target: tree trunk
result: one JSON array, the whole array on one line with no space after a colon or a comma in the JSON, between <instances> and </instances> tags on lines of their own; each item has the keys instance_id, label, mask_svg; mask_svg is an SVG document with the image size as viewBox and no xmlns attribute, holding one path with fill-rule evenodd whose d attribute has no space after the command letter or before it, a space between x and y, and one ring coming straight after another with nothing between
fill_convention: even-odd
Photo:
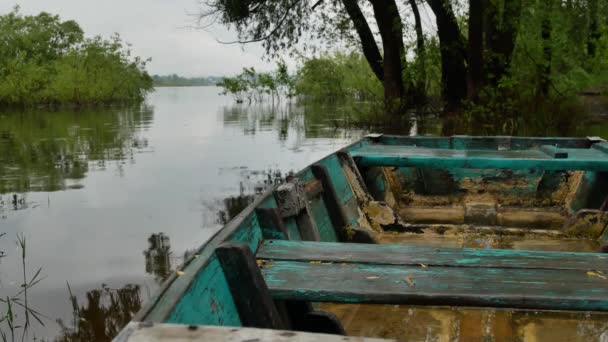
<instances>
[{"instance_id":1,"label":"tree trunk","mask_svg":"<svg viewBox=\"0 0 608 342\"><path fill-rule=\"evenodd\" d=\"M435 14L440 43L442 74L442 89L443 97L446 102L446 106L443 112L450 113L460 111L462 101L466 95L467 84L466 79L467 75L465 63L465 50L463 40L454 14L448 0L426 0Z\"/></svg>"},{"instance_id":2,"label":"tree trunk","mask_svg":"<svg viewBox=\"0 0 608 342\"><path fill-rule=\"evenodd\" d=\"M596 53L597 42L600 37L599 22L599 15L598 0L588 0L588 4L589 16L590 20L588 33L587 46L587 52L590 57L594 57Z\"/></svg>"},{"instance_id":3,"label":"tree trunk","mask_svg":"<svg viewBox=\"0 0 608 342\"><path fill-rule=\"evenodd\" d=\"M382 57L371 30L356 0L341 0L353 24L361 42L363 53L372 70L378 79L382 82L384 78L384 73L383 68Z\"/></svg>"},{"instance_id":4,"label":"tree trunk","mask_svg":"<svg viewBox=\"0 0 608 342\"><path fill-rule=\"evenodd\" d=\"M416 41L416 50L418 65L418 72L417 83L415 86L414 101L417 106L426 102L426 85L425 44L421 18L416 0L409 0L409 1L415 21L415 28L417 40Z\"/></svg>"},{"instance_id":5,"label":"tree trunk","mask_svg":"<svg viewBox=\"0 0 608 342\"><path fill-rule=\"evenodd\" d=\"M486 48L489 52L486 67L486 72L488 83L495 87L503 77L508 74L518 32L521 14L521 0L504 0L504 6L502 12L497 6L496 1L488 0L485 3L486 7L485 10L486 16L485 20L486 34Z\"/></svg>"},{"instance_id":6,"label":"tree trunk","mask_svg":"<svg viewBox=\"0 0 608 342\"><path fill-rule=\"evenodd\" d=\"M485 0L469 0L469 29L468 33L469 37L468 48L468 58L469 64L468 73L468 98L474 101L478 98L479 92L483 86L483 52L484 48L483 41L483 17Z\"/></svg>"},{"instance_id":7,"label":"tree trunk","mask_svg":"<svg viewBox=\"0 0 608 342\"><path fill-rule=\"evenodd\" d=\"M543 13L541 27L541 36L543 43L543 59L541 67L541 71L539 88L541 95L546 97L549 95L549 91L552 57L552 43L551 39L552 33L552 24L551 19L553 3L554 0L543 0L541 3Z\"/></svg>"},{"instance_id":8,"label":"tree trunk","mask_svg":"<svg viewBox=\"0 0 608 342\"><path fill-rule=\"evenodd\" d=\"M370 0L373 8L374 14L382 40L384 56L383 65L384 77L383 77L386 111L391 114L398 114L401 112L402 102L404 95L404 90L402 72L405 65L405 51L402 36L402 21L395 0Z\"/></svg>"}]
</instances>

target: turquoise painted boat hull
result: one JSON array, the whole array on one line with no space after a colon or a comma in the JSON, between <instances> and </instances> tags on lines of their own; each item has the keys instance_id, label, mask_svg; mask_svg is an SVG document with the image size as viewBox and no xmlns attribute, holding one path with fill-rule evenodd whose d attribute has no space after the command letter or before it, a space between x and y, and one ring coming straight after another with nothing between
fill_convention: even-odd
<instances>
[{"instance_id":1,"label":"turquoise painted boat hull","mask_svg":"<svg viewBox=\"0 0 608 342\"><path fill-rule=\"evenodd\" d=\"M597 251L608 237L606 211L608 204L608 143L598 138L471 137L412 137L372 135L354 143L302 170L286 182L261 195L202 246L164 285L132 321L201 326L254 327L235 291L235 281L246 283L252 278L241 278L239 273L247 273L246 262L229 261L216 251L227 243L248 247L260 269L253 270L253 279L263 279L261 297L270 296L280 314L285 316L280 307L284 301L399 304L608 312L608 265L603 254ZM509 237L511 246L493 245L483 238L487 236ZM444 282L452 283L457 290L443 287ZM283 327L297 330L292 316L292 323ZM469 244L463 237L475 235Z\"/></svg>"}]
</instances>

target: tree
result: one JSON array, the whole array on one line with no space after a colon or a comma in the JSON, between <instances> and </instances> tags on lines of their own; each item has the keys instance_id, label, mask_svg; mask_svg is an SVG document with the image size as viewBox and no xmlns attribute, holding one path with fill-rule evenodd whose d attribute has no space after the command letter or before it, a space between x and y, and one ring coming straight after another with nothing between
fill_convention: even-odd
<instances>
[{"instance_id":1,"label":"tree","mask_svg":"<svg viewBox=\"0 0 608 342\"><path fill-rule=\"evenodd\" d=\"M496 87L501 79L508 74L515 45L515 40L518 32L521 9L521 0L485 0L484 13L485 11L485 39L486 49L488 52L486 70L486 77L489 85Z\"/></svg>"},{"instance_id":2,"label":"tree","mask_svg":"<svg viewBox=\"0 0 608 342\"><path fill-rule=\"evenodd\" d=\"M544 0L542 3L542 10L543 16L541 24L541 35L543 47L543 55L542 59L539 89L540 94L545 97L549 95L549 89L551 72L552 56L552 23L551 18L554 0Z\"/></svg>"},{"instance_id":3,"label":"tree","mask_svg":"<svg viewBox=\"0 0 608 342\"><path fill-rule=\"evenodd\" d=\"M297 89L308 94L356 94L340 86L345 84L343 74L331 74L330 70L343 72L337 62L319 53L313 47L337 45L359 50L376 79L382 83L386 112L401 113L411 105L418 107L428 98L441 96L443 113L459 114L475 112L487 117L492 113L518 113L522 110L533 111L536 106L525 101L535 101L559 94L562 98L593 83L597 85L601 80L608 42L608 6L605 1L591 0L581 1L569 0L558 2L554 0L409 0L401 2L394 0L209 0L210 10L203 14L237 29L240 42L261 41L271 56L287 51L304 55L304 66L298 76L304 79ZM420 13L428 7L434 12L435 26L430 28L425 27ZM414 22L415 39L404 31L411 16ZM339 80L334 88L324 81Z\"/></svg>"},{"instance_id":4,"label":"tree","mask_svg":"<svg viewBox=\"0 0 608 342\"><path fill-rule=\"evenodd\" d=\"M311 4L305 0L254 0L244 1L222 0L210 0L207 4L208 9L202 13L202 17L213 18L224 24L235 28L239 35L239 43L261 42L268 53L275 54L298 43L304 30L314 30L313 10L322 3ZM404 84L402 74L406 66L401 17L395 0L368 0L371 5L382 43L383 53L382 59L374 37L365 17L356 0L343 0L338 7L337 1L327 5L346 12L359 37L363 52L373 71L384 84L384 94L387 110L392 113L399 113L402 106L404 94Z\"/></svg>"},{"instance_id":5,"label":"tree","mask_svg":"<svg viewBox=\"0 0 608 342\"><path fill-rule=\"evenodd\" d=\"M145 70L146 62L139 57L134 57L117 34L107 40L100 37L85 39L81 28L75 21L63 21L57 16L42 12L34 16L23 16L16 7L12 12L0 17L0 36L2 40L0 47L0 106L16 105L20 106L70 104L80 105L116 102L139 101L152 89L152 80Z\"/></svg>"},{"instance_id":6,"label":"tree","mask_svg":"<svg viewBox=\"0 0 608 342\"><path fill-rule=\"evenodd\" d=\"M450 2L447 0L428 0L427 2L435 14L441 53L442 87L442 92L444 100L446 104L444 111L448 113L459 112L462 101L466 96L467 83L466 56L464 45L464 41Z\"/></svg>"},{"instance_id":7,"label":"tree","mask_svg":"<svg viewBox=\"0 0 608 342\"><path fill-rule=\"evenodd\" d=\"M599 15L598 0L588 0L589 19L589 23L587 45L587 52L590 57L594 57L596 53L596 48L598 41L601 36L599 25Z\"/></svg>"},{"instance_id":8,"label":"tree","mask_svg":"<svg viewBox=\"0 0 608 342\"><path fill-rule=\"evenodd\" d=\"M372 32L367 21L358 4L357 0L342 0L343 5L350 18L359 38L363 53L366 59L374 73L381 82L384 78L383 59Z\"/></svg>"},{"instance_id":9,"label":"tree","mask_svg":"<svg viewBox=\"0 0 608 342\"><path fill-rule=\"evenodd\" d=\"M469 0L469 7L468 34L469 37L468 42L469 69L468 70L468 97L474 101L477 100L480 91L483 86L483 65L484 61L483 56L484 49L483 40L483 24L484 4L486 0Z\"/></svg>"},{"instance_id":10,"label":"tree","mask_svg":"<svg viewBox=\"0 0 608 342\"><path fill-rule=\"evenodd\" d=\"M420 105L426 102L426 86L425 82L427 77L425 61L426 57L425 50L425 41L420 13L416 0L409 0L409 2L415 22L416 40L416 46L417 68L419 74L417 80L417 84L415 85L414 96L414 100L415 104Z\"/></svg>"}]
</instances>

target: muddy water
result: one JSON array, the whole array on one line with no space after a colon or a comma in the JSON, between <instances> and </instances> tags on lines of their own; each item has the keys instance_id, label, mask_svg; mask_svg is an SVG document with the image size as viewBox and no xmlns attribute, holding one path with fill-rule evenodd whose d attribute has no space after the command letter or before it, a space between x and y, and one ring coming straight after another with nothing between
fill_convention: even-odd
<instances>
[{"instance_id":1,"label":"muddy water","mask_svg":"<svg viewBox=\"0 0 608 342\"><path fill-rule=\"evenodd\" d=\"M100 110L0 111L0 236L0 250L6 253L0 260L0 298L17 294L23 281L20 251L15 242L19 234L27 240L26 272L30 280L40 267L40 281L28 291L28 306L35 309L44 325L33 320L25 340L106 341L111 339L151 295L167 275L195 248L202 244L267 186L363 135L363 130L335 128L343 121L345 108L289 105L234 105L230 99L218 96L216 88L162 88L151 94L144 105L130 108L111 108ZM353 311L343 306L336 309L352 334L406 337L424 340L428 331L435 340L445 335L430 333L458 325L461 338L485 334L480 322L491 313L480 312L469 317L457 310L359 306ZM608 120L595 121L589 125L578 125L561 135L599 135L608 138ZM441 133L441 124L432 119L421 121L403 131L424 134ZM582 318L580 327L550 320L548 324L572 332L592 330L591 318ZM529 323L511 331L535 331L541 323ZM5 321L0 323L0 331L8 331ZM532 133L555 135L555 130ZM23 323L24 317L20 310L17 322ZM530 242L511 241L512 246ZM0 314L6 308L0 302ZM501 326L508 324L493 318Z\"/></svg>"}]
</instances>

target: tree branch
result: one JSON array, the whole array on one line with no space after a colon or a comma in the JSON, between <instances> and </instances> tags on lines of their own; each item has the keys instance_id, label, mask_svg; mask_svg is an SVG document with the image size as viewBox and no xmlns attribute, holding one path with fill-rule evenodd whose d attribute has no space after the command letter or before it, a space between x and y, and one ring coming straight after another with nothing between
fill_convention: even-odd
<instances>
[{"instance_id":1,"label":"tree branch","mask_svg":"<svg viewBox=\"0 0 608 342\"><path fill-rule=\"evenodd\" d=\"M219 41L221 40L215 40L219 43L224 44L244 44L264 41L267 40L275 34L276 34L282 25L289 15L290 10L294 8L295 6L300 0L295 0L287 7L284 15L279 21L273 30L263 37L243 41L239 40L227 42Z\"/></svg>"}]
</instances>

